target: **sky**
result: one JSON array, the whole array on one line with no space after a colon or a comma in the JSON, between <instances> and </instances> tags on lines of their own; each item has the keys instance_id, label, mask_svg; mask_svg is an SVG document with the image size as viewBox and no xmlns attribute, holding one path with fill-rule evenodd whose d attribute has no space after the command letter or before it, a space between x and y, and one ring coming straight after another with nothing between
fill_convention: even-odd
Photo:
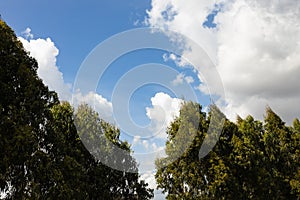
<instances>
[{"instance_id":1,"label":"sky","mask_svg":"<svg viewBox=\"0 0 300 200\"><path fill-rule=\"evenodd\" d=\"M58 1L46 1L30 0L26 1L0 0L0 15L14 30L26 49L39 63L38 75L49 88L57 92L60 99L72 102L75 106L82 101L88 103L96 109L102 118L120 127L122 133L120 138L131 143L139 163L142 176L153 187L155 187L153 159L158 155L163 156L164 144L167 136L165 132L167 126L179 113L180 105L183 100L195 100L203 105L203 110L207 108L212 98L230 120L235 121L237 115L244 117L250 114L259 120L263 119L265 107L269 106L289 124L299 115L300 86L300 2L295 0L214 0L210 1L196 0L130 0L72 1L68 0ZM108 66L101 66L97 59L94 70L105 69L95 86L90 85L93 89L84 91L74 87L81 81L88 83L92 82L93 72L86 76L84 69L94 55L101 60L126 46L137 45L140 38L135 37L134 32L127 31L146 27L165 36L169 44L179 51L172 52L165 49L143 48L118 55ZM101 51L106 43L117 41L129 32L130 38ZM155 199L164 199L160 191L156 191ZM145 44L149 39L146 33L145 38ZM120 115L129 121L119 119ZM137 128L127 127L128 123ZM134 89L129 93L131 85Z\"/></svg>"}]
</instances>

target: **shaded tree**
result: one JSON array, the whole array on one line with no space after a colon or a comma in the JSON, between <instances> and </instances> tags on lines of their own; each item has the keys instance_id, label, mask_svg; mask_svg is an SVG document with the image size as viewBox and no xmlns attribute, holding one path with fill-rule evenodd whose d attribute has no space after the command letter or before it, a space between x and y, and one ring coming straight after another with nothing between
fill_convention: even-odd
<instances>
[{"instance_id":1,"label":"shaded tree","mask_svg":"<svg viewBox=\"0 0 300 200\"><path fill-rule=\"evenodd\" d=\"M16 37L13 31L0 19L0 114L0 157L1 161L0 172L0 190L4 192L9 192L10 196L17 199L25 198L29 198L36 189L40 181L36 179L35 173L40 169L41 163L49 161L46 151L47 147L47 143L45 139L49 133L49 123L51 119L50 107L58 103L57 96L54 92L50 92L48 89L37 76L37 62L31 57L27 53L23 48L21 43Z\"/></svg>"},{"instance_id":2,"label":"shaded tree","mask_svg":"<svg viewBox=\"0 0 300 200\"><path fill-rule=\"evenodd\" d=\"M295 119L293 125L292 132L293 130L292 139L293 144L291 146L293 147L292 152L294 152L293 157L292 155L293 163L292 169L295 173L294 174L294 177L291 177L290 182L291 187L294 193L298 195L299 198L300 194L300 169L299 165L300 161L300 147L299 149L300 143L300 124L299 119Z\"/></svg>"},{"instance_id":3,"label":"shaded tree","mask_svg":"<svg viewBox=\"0 0 300 200\"><path fill-rule=\"evenodd\" d=\"M128 173L112 169L98 161L84 146L75 125L74 111L68 102L59 103L56 92L50 92L37 75L37 63L24 49L21 43L16 37L14 33L4 22L0 20L0 138L0 192L6 194L6 199L106 199L150 199L153 195L153 190L147 188L147 184L139 179L138 173ZM89 123L82 123L94 126L88 132L89 136L106 138L127 152L125 159L129 165L124 165L137 170L136 161L130 156L130 145L119 140L120 130L99 119L97 114L85 105L78 109L76 120L80 122L81 110L85 110L94 119L88 118ZM95 148L107 153L113 149L103 143L94 143L98 140L92 140Z\"/></svg>"},{"instance_id":4,"label":"shaded tree","mask_svg":"<svg viewBox=\"0 0 300 200\"><path fill-rule=\"evenodd\" d=\"M93 194L98 195L98 198L102 197L103 191L107 191L108 198L119 199L150 199L153 195L153 190L146 187L149 185L139 178L137 164L131 153L130 145L126 142L120 140L120 130L114 126L100 119L97 112L96 112L86 104L82 104L77 109L75 115L75 122L79 135L85 146L91 153L95 161L94 166L89 170L90 176L93 180L88 182L93 183ZM104 189L100 187L104 185Z\"/></svg>"}]
</instances>

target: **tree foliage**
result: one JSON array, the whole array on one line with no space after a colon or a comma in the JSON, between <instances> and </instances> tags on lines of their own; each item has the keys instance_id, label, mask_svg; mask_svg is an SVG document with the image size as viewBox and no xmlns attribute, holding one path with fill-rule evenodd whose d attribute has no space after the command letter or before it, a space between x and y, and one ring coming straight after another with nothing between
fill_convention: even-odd
<instances>
[{"instance_id":1,"label":"tree foliage","mask_svg":"<svg viewBox=\"0 0 300 200\"><path fill-rule=\"evenodd\" d=\"M300 138L299 131L300 125L299 120L295 120L294 125L289 127L269 108L267 108L264 122L258 121L249 116L245 119L238 117L237 123L233 123L228 120L225 121L223 129L219 139L213 149L206 157L199 159L198 154L203 142L204 137L208 134L208 128L212 118L211 111L208 116L200 110L195 110L195 103L188 102L184 104L181 110L180 116L171 123L167 132L169 136L166 145L166 153L167 157L156 160L157 171L156 178L158 185L167 195L167 199L300 199L299 189L300 177L299 157L300 148L299 144ZM171 158L177 150L181 148L173 139L175 134L180 134L179 127L184 127L191 122L187 116L191 116L200 115L199 125L193 141L188 149L175 161L167 166L163 165L166 161ZM222 115L221 111L218 115ZM216 117L215 120L221 118ZM187 132L184 134L191 134Z\"/></svg>"},{"instance_id":2,"label":"tree foliage","mask_svg":"<svg viewBox=\"0 0 300 200\"><path fill-rule=\"evenodd\" d=\"M150 199L153 195L153 190L147 188L147 184L139 179L138 173L129 173L113 169L99 162L85 147L81 140L80 136L83 132L79 132L75 124L75 119L78 124L84 125L88 128L84 132L96 148L108 156L114 145L108 146L105 139L98 143L95 137L107 138L127 153L124 158L129 167L137 169L136 163L130 154L130 145L119 140L120 131L115 127L104 121L100 120L96 112L86 105L79 107L75 116L73 108L66 102L59 103L56 92L50 92L37 75L37 62L25 51L13 32L4 22L0 20L0 141L0 192L6 194L5 199L116 199ZM83 117L86 113L88 116Z\"/></svg>"},{"instance_id":3,"label":"tree foliage","mask_svg":"<svg viewBox=\"0 0 300 200\"><path fill-rule=\"evenodd\" d=\"M49 126L51 119L50 107L58 103L57 97L54 92L50 92L38 77L36 72L38 67L37 63L33 58L29 57L16 37L13 32L4 22L0 20L0 114L0 157L1 161L0 174L0 189L3 191L10 191L11 196L17 199L29 197L37 189L39 182L36 178L36 172L43 168L43 162L48 162L49 157L46 152L47 146L45 139L49 133Z\"/></svg>"},{"instance_id":4,"label":"tree foliage","mask_svg":"<svg viewBox=\"0 0 300 200\"><path fill-rule=\"evenodd\" d=\"M153 190L146 187L149 185L142 180L140 182L138 172L136 160L131 155L130 145L126 141L124 142L119 139L120 133L119 129L100 119L97 113L90 108L87 104L81 104L78 108L75 114L75 123L79 134L85 146L92 154L93 158L95 158L96 166L104 170L99 175L99 170L97 176L103 176L95 181L95 187L101 186L101 183L96 182L105 180L107 188L99 188L100 193L106 190L109 195L108 198L117 199L150 199L153 195Z\"/></svg>"}]
</instances>

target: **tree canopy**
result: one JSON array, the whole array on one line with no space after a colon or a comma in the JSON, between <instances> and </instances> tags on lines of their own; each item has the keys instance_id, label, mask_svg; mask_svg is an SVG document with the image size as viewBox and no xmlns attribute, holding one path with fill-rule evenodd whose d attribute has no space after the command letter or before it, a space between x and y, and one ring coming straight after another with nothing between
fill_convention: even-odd
<instances>
[{"instance_id":1,"label":"tree canopy","mask_svg":"<svg viewBox=\"0 0 300 200\"><path fill-rule=\"evenodd\" d=\"M86 104L81 105L75 109L67 102L60 102L55 92L48 89L37 75L38 64L25 50L11 28L0 19L0 161L0 192L8 199L152 199L154 190L148 188L148 184L139 178L137 163L131 155L132 151L128 142L120 140L120 130L116 127L99 118L99 114ZM300 122L296 118L292 126L287 126L282 120L272 109L267 107L264 121L256 120L251 116L245 118L237 117L237 123L230 122L220 110L213 104L210 108L210 112L204 112L200 104L186 101L181 107L180 114L169 126L167 131L168 137L166 144L166 157L155 160L157 171L155 176L158 187L162 189L168 199L300 199ZM223 126L219 136L218 126Z\"/></svg>"},{"instance_id":2,"label":"tree canopy","mask_svg":"<svg viewBox=\"0 0 300 200\"><path fill-rule=\"evenodd\" d=\"M139 180L139 174L125 171L113 169L105 165L89 152L81 141L80 134L85 134L89 137L107 138L120 148L127 152L125 160L129 167L137 169L136 162L130 153L130 145L119 140L120 131L115 127L99 118L95 111L86 105L80 106L75 114L70 104L66 102L60 103L55 92L49 91L37 74L38 65L35 59L29 56L11 29L0 19L0 140L0 192L5 194L5 199L125 199L150 199L153 195L153 190L149 189L144 181ZM111 151L112 146L107 146L104 139L101 144L91 140L95 148L102 149L102 153ZM85 132L78 132L75 122L79 124L93 127Z\"/></svg>"},{"instance_id":3,"label":"tree canopy","mask_svg":"<svg viewBox=\"0 0 300 200\"><path fill-rule=\"evenodd\" d=\"M156 160L157 172L155 176L159 187L167 194L167 199L299 199L300 195L299 190L300 158L299 154L300 148L299 119L296 119L292 127L286 126L279 116L269 108L267 108L264 122L259 121L250 116L244 119L238 117L237 123L233 123L228 120L225 121L223 129L219 139L215 146L209 154L203 158L199 159L198 154L204 138L207 134L208 128L211 121L211 112L207 115L200 110L195 109L195 103L187 102L183 106L179 117L172 122L167 132L169 137L166 143L166 157ZM201 115L194 139L189 148L186 149L179 158L165 167L164 163L174 155L181 147L174 138L174 135L181 134L179 127L186 127L190 122L190 118L185 116ZM190 134L189 131L184 134Z\"/></svg>"}]
</instances>

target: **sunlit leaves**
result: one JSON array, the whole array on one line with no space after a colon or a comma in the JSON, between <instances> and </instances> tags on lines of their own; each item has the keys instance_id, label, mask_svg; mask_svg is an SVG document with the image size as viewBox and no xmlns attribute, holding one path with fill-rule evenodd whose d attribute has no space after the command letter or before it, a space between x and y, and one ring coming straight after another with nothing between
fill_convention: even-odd
<instances>
[{"instance_id":1,"label":"sunlit leaves","mask_svg":"<svg viewBox=\"0 0 300 200\"><path fill-rule=\"evenodd\" d=\"M258 121L249 116L245 119L238 117L236 124L225 120L223 130L217 143L209 154L202 159L198 159L197 155L203 142L203 138L208 134L208 125L211 121L211 111L206 119L205 113L194 110L194 112L189 111L189 114L201 115L198 129L192 144L177 160L166 166L161 168L165 164L165 160L172 158L174 152L179 148L177 143L173 141L181 126L185 127L190 123L185 117L180 116L171 123L167 132L170 136L168 141L166 150L167 158L157 159L156 164L157 168L156 179L158 183L158 187L163 189L167 194L167 199L296 199L300 197L299 188L299 168L300 158L299 154L300 140L299 134L300 126L299 120L295 119L293 127L287 127L280 117L269 108L267 108L264 122ZM186 111L194 109L191 103L185 103L182 108ZM215 124L221 123L221 117L214 117ZM213 137L215 132L210 130L212 134L209 138L213 141ZM221 112L215 116L222 116ZM214 106L214 111L219 111ZM187 129L184 129L188 135Z\"/></svg>"}]
</instances>

